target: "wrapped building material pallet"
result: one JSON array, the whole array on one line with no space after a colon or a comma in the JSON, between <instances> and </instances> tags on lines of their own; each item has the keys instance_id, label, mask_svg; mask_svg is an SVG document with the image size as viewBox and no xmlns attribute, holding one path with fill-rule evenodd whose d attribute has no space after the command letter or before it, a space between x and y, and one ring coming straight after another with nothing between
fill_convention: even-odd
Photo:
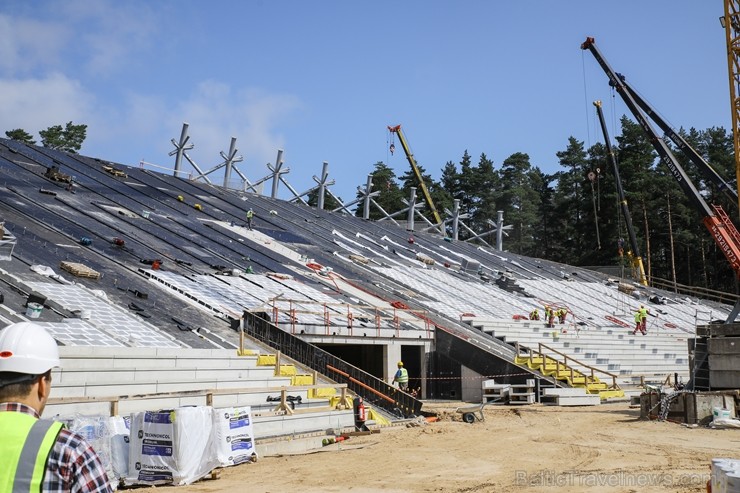
<instances>
[{"instance_id":1,"label":"wrapped building material pallet","mask_svg":"<svg viewBox=\"0 0 740 493\"><path fill-rule=\"evenodd\" d=\"M155 485L161 484L182 485L189 484L204 477L219 465L213 444L213 408L205 406L194 406L156 412L140 412L131 415L131 425L129 460L129 475L126 484Z\"/></svg>"}]
</instances>

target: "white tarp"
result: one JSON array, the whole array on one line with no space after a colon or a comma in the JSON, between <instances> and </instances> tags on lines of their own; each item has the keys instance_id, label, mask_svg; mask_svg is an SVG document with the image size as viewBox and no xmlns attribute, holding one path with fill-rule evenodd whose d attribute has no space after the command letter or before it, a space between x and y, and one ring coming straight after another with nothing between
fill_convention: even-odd
<instances>
[{"instance_id":1,"label":"white tarp","mask_svg":"<svg viewBox=\"0 0 740 493\"><path fill-rule=\"evenodd\" d=\"M203 477L219 465L213 446L213 408L204 406L178 408L173 410L135 413L131 415L131 427L128 483L153 485L158 484L182 485L191 483Z\"/></svg>"},{"instance_id":2,"label":"white tarp","mask_svg":"<svg viewBox=\"0 0 740 493\"><path fill-rule=\"evenodd\" d=\"M213 422L215 440L214 445L215 451L221 466L230 466L250 461L253 455L256 457L251 412L250 406L224 408L214 409Z\"/></svg>"}]
</instances>

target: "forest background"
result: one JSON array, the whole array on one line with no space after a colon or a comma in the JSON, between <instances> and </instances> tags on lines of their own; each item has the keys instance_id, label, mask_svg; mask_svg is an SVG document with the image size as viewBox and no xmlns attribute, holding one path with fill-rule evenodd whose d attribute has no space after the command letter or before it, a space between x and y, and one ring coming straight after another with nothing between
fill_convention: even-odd
<instances>
[{"instance_id":1,"label":"forest background","mask_svg":"<svg viewBox=\"0 0 740 493\"><path fill-rule=\"evenodd\" d=\"M532 164L527 152L515 152L497 165L483 152L474 163L466 149L458 163L450 161L443 164L440 181L434 180L421 163L417 163L437 211L453 210L454 201L459 199L459 213L465 215L464 223L477 234L490 231L499 211L503 211L504 224L509 226L502 248L512 253L584 267L598 267L619 277L633 275L632 250L617 191L614 169L602 142L585 149L585 143L571 136L564 149L556 153L561 170L549 174ZM729 293L738 293L737 277L702 222L705 214L696 208L663 163L639 124L624 116L619 121L621 129L613 148L645 271L649 284L670 289L688 286ZM727 181L736 189L733 137L721 126L703 130L681 129L677 132ZM372 199L385 211L391 213L404 209L412 187L419 187L411 166L401 177L383 162L377 162L372 173L372 191L380 192ZM706 202L721 206L731 218L738 218L738 204L701 175L683 154L666 141ZM68 123L64 127L58 125L39 132L42 146L73 152L79 151L86 136L87 126ZM5 132L8 138L34 144L33 136L21 128ZM371 207L369 219L381 219L386 215L377 207ZM459 240L471 239L473 234L463 227L459 232ZM339 204L329 196L324 205L326 209L335 209ZM495 246L494 232L479 239ZM426 206L421 212L431 221L431 210ZM361 204L354 210L357 217L364 215ZM358 188L357 199L363 197L364 183ZM317 198L313 192L308 203L316 206Z\"/></svg>"},{"instance_id":2,"label":"forest background","mask_svg":"<svg viewBox=\"0 0 740 493\"><path fill-rule=\"evenodd\" d=\"M601 266L615 274L630 275L633 263L628 259L632 251L617 191L614 170L603 142L586 148L584 143L571 136L563 150L556 153L561 170L549 174L532 164L527 152L517 152L507 157L498 166L484 153L475 160L466 150L457 164L449 160L442 167L440 181L434 181L422 163L418 164L437 211L453 210L453 200L459 200L459 213L469 215L464 221L477 234L493 230L490 221L496 223L498 210L504 212L504 225L511 225L502 247L509 252L584 267ZM619 121L620 131L612 145L646 275L650 284L671 289L684 285L734 293L738 290L737 277L702 222L705 214L696 207L664 164L639 124L624 115ZM702 130L680 128L678 132L729 184L736 188L733 137L722 126ZM372 175L373 191L381 192L374 199L385 211L392 212L404 209L412 187L419 187L411 167L399 177L384 162L377 162ZM738 204L701 175L698 169L674 146L666 142L707 203L720 205L731 219L738 218ZM370 219L385 217L377 207L371 207ZM495 247L495 232L481 238ZM464 241L474 235L461 228L459 238ZM427 206L422 212L431 220L431 214ZM357 199L362 196L363 183L358 189ZM329 202L324 206L331 209L338 204ZM354 214L363 216L362 206Z\"/></svg>"}]
</instances>

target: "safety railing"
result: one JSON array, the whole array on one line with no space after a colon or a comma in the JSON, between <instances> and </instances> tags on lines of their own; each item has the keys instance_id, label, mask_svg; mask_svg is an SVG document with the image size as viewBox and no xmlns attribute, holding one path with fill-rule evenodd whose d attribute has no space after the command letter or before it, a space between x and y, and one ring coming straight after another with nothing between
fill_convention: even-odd
<instances>
[{"instance_id":1,"label":"safety railing","mask_svg":"<svg viewBox=\"0 0 740 493\"><path fill-rule=\"evenodd\" d=\"M534 364L534 357L538 356L542 358L543 366L546 364L548 358L555 362L558 373L562 365L566 371L569 371L570 380L574 382L574 377L579 376L576 372L582 375L590 378L592 383L596 381L596 372L605 375L611 379L612 383L609 389L621 389L617 383L617 375L584 363L568 355L542 343L538 343L538 350L536 351L530 348L515 343L517 355L521 355L523 350L528 356L530 363ZM573 363L588 371L589 375L580 370L576 370L573 366ZM558 358L550 356L549 353L553 353L563 358L561 362ZM546 353L545 350L550 352Z\"/></svg>"},{"instance_id":2,"label":"safety railing","mask_svg":"<svg viewBox=\"0 0 740 493\"><path fill-rule=\"evenodd\" d=\"M409 417L418 415L422 405L421 401L366 372L344 361L328 352L293 335L277 327L268 321L266 312L253 313L244 311L243 320L243 330L251 337L279 351L302 365L328 376L338 382L347 384L347 388L368 402L398 417Z\"/></svg>"},{"instance_id":3,"label":"safety railing","mask_svg":"<svg viewBox=\"0 0 740 493\"><path fill-rule=\"evenodd\" d=\"M301 320L301 315L313 316L322 322L324 335L345 335L354 336L359 321L365 321L371 329L375 331L375 337L383 336L382 330L392 331L392 335L397 338L406 337L417 339L421 334L426 338L431 338L433 334L432 324L427 312L395 306L384 308L376 306L368 308L359 308L346 303L317 302L309 300L284 298L277 296L269 300L269 307L272 319L281 326L288 328L292 334L301 333L299 327L304 327L309 324ZM404 330L400 327L402 322L414 325L424 325L416 330ZM342 332L342 328L346 325L346 334ZM335 320L341 320L340 325L335 324ZM309 309L314 305L318 309Z\"/></svg>"}]
</instances>

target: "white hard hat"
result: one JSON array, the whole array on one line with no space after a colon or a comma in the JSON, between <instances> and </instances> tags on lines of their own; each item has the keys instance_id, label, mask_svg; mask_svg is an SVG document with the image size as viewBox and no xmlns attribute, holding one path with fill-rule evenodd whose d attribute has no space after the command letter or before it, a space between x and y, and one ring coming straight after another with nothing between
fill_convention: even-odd
<instances>
[{"instance_id":1,"label":"white hard hat","mask_svg":"<svg viewBox=\"0 0 740 493\"><path fill-rule=\"evenodd\" d=\"M52 368L60 366L59 352L56 342L50 334L41 326L31 322L20 322L8 326L0 331L0 372L11 372L35 375L40 375Z\"/></svg>"}]
</instances>

